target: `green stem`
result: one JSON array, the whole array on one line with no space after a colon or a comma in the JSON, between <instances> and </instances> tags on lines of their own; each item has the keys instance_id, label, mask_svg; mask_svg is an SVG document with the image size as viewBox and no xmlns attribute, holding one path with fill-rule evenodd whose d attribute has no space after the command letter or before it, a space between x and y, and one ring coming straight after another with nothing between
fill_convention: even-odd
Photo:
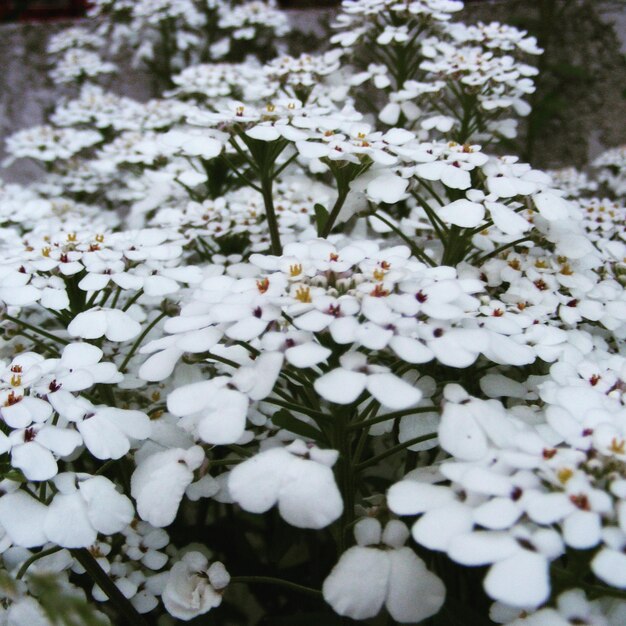
<instances>
[{"instance_id":1,"label":"green stem","mask_svg":"<svg viewBox=\"0 0 626 626\"><path fill-rule=\"evenodd\" d=\"M362 456L368 437L368 430L363 430L359 438L355 451L353 455L353 461L357 466Z\"/></svg>"},{"instance_id":2,"label":"green stem","mask_svg":"<svg viewBox=\"0 0 626 626\"><path fill-rule=\"evenodd\" d=\"M360 430L364 428L368 428L373 425L390 420L394 420L402 417L415 414L435 412L438 410L433 406L431 407L421 407L398 411L378 416L358 422L349 425L347 429L349 431Z\"/></svg>"},{"instance_id":3,"label":"green stem","mask_svg":"<svg viewBox=\"0 0 626 626\"><path fill-rule=\"evenodd\" d=\"M462 231L460 227L454 225L450 227L448 232L449 234L447 239L444 243L444 252L442 260L442 265L455 266L462 261L466 250L465 244L465 240L462 236Z\"/></svg>"},{"instance_id":4,"label":"green stem","mask_svg":"<svg viewBox=\"0 0 626 626\"><path fill-rule=\"evenodd\" d=\"M110 308L116 308L118 301L122 291L121 287L118 286Z\"/></svg>"},{"instance_id":5,"label":"green stem","mask_svg":"<svg viewBox=\"0 0 626 626\"><path fill-rule=\"evenodd\" d=\"M436 267L437 263L432 259L422 250L416 246L412 240L385 218L375 211L374 216L385 224L395 232L409 247L412 253L431 267Z\"/></svg>"},{"instance_id":6,"label":"green stem","mask_svg":"<svg viewBox=\"0 0 626 626\"><path fill-rule=\"evenodd\" d=\"M290 157L281 165L273 172L273 178L277 178L299 155L298 151Z\"/></svg>"},{"instance_id":7,"label":"green stem","mask_svg":"<svg viewBox=\"0 0 626 626\"><path fill-rule=\"evenodd\" d=\"M224 154L220 155L220 156L233 172L245 185L249 186L257 191L262 192L261 188L242 173L241 173L228 157Z\"/></svg>"},{"instance_id":8,"label":"green stem","mask_svg":"<svg viewBox=\"0 0 626 626\"><path fill-rule=\"evenodd\" d=\"M212 354L208 352L203 354L204 358L210 359L236 369L240 368L240 364L227 358Z\"/></svg>"},{"instance_id":9,"label":"green stem","mask_svg":"<svg viewBox=\"0 0 626 626\"><path fill-rule=\"evenodd\" d=\"M324 421L328 421L333 419L332 416L327 415L304 406L270 397L263 399L263 401L295 412L301 413L315 419L320 419Z\"/></svg>"},{"instance_id":10,"label":"green stem","mask_svg":"<svg viewBox=\"0 0 626 626\"><path fill-rule=\"evenodd\" d=\"M351 438L346 430L350 420L350 414L344 409L334 416L336 418L332 430L332 439L333 447L340 453L336 468L338 485L343 499L344 507L341 517L338 522L338 536L337 551L339 556L345 552L347 545L346 539L347 531L354 519L355 496L354 469L352 461Z\"/></svg>"},{"instance_id":11,"label":"green stem","mask_svg":"<svg viewBox=\"0 0 626 626\"><path fill-rule=\"evenodd\" d=\"M280 586L309 595L320 597L322 596L322 591L308 587L289 581L277 578L264 576L237 576L230 579L230 584L267 584Z\"/></svg>"},{"instance_id":12,"label":"green stem","mask_svg":"<svg viewBox=\"0 0 626 626\"><path fill-rule=\"evenodd\" d=\"M376 464L380 461L406 449L411 446L436 437L436 434L428 434L408 440L408 441L399 444L357 465L355 469L357 472Z\"/></svg>"},{"instance_id":13,"label":"green stem","mask_svg":"<svg viewBox=\"0 0 626 626\"><path fill-rule=\"evenodd\" d=\"M234 137L231 137L229 141L230 144L236 151L245 163L247 163L254 171L258 173L258 166L254 161L250 159L249 155L241 148Z\"/></svg>"},{"instance_id":14,"label":"green stem","mask_svg":"<svg viewBox=\"0 0 626 626\"><path fill-rule=\"evenodd\" d=\"M15 332L15 336L22 336L32 342L35 346L45 354L47 352L54 358L60 357L59 354L55 347L53 347L45 343L38 337L29 334L23 331L18 330Z\"/></svg>"},{"instance_id":15,"label":"green stem","mask_svg":"<svg viewBox=\"0 0 626 626\"><path fill-rule=\"evenodd\" d=\"M148 626L148 622L144 618L121 592L87 549L82 548L71 550L72 554L83 567L94 582L108 597L115 606L123 622L131 626Z\"/></svg>"},{"instance_id":16,"label":"green stem","mask_svg":"<svg viewBox=\"0 0 626 626\"><path fill-rule=\"evenodd\" d=\"M127 301L122 309L122 311L127 311L143 294L143 289L140 289L134 296Z\"/></svg>"},{"instance_id":17,"label":"green stem","mask_svg":"<svg viewBox=\"0 0 626 626\"><path fill-rule=\"evenodd\" d=\"M343 185L338 188L338 197L320 233L320 237L326 238L328 237L337 219L349 192L349 185Z\"/></svg>"},{"instance_id":18,"label":"green stem","mask_svg":"<svg viewBox=\"0 0 626 626\"><path fill-rule=\"evenodd\" d=\"M167 315L166 313L162 313L154 319L144 330L139 336L131 348L131 349L122 363L119 369L120 373L124 373L129 362L147 335L157 323Z\"/></svg>"},{"instance_id":19,"label":"green stem","mask_svg":"<svg viewBox=\"0 0 626 626\"><path fill-rule=\"evenodd\" d=\"M496 256L507 249L512 248L526 241L531 241L531 236L527 236L518 239L510 243L502 245L491 252L480 257L476 258L476 254L470 257L468 260L473 263L479 265L488 260Z\"/></svg>"},{"instance_id":20,"label":"green stem","mask_svg":"<svg viewBox=\"0 0 626 626\"><path fill-rule=\"evenodd\" d=\"M16 578L18 580L22 579L31 565L40 559L55 553L63 549L61 546L55 546L55 547L43 550L33 555L26 560L22 565L17 573Z\"/></svg>"},{"instance_id":21,"label":"green stem","mask_svg":"<svg viewBox=\"0 0 626 626\"><path fill-rule=\"evenodd\" d=\"M251 458L255 454L241 446L235 444L231 444L224 446L233 452L234 452L246 458Z\"/></svg>"},{"instance_id":22,"label":"green stem","mask_svg":"<svg viewBox=\"0 0 626 626\"><path fill-rule=\"evenodd\" d=\"M103 308L107 301L110 296L112 291L111 288L107 288L102 292L102 296L98 306Z\"/></svg>"},{"instance_id":23,"label":"green stem","mask_svg":"<svg viewBox=\"0 0 626 626\"><path fill-rule=\"evenodd\" d=\"M420 183L431 195L438 203L441 206L445 206L447 203L442 200L441 196L434 191L433 185L425 180L420 178ZM442 221L441 224L445 225Z\"/></svg>"},{"instance_id":24,"label":"green stem","mask_svg":"<svg viewBox=\"0 0 626 626\"><path fill-rule=\"evenodd\" d=\"M276 213L273 201L273 178L269 173L261 177L261 191L264 202L267 221L271 242L271 253L278 256L282 254L282 247Z\"/></svg>"},{"instance_id":25,"label":"green stem","mask_svg":"<svg viewBox=\"0 0 626 626\"><path fill-rule=\"evenodd\" d=\"M443 244L445 242L448 229L446 225L436 213L421 196L417 192L413 191L412 194L415 199L420 205L426 214L428 219L433 227L439 239Z\"/></svg>"},{"instance_id":26,"label":"green stem","mask_svg":"<svg viewBox=\"0 0 626 626\"><path fill-rule=\"evenodd\" d=\"M42 336L52 340L66 345L70 343L70 341L63 339L52 334L46 331L5 313L3 317L7 320L19 325L32 331Z\"/></svg>"}]
</instances>

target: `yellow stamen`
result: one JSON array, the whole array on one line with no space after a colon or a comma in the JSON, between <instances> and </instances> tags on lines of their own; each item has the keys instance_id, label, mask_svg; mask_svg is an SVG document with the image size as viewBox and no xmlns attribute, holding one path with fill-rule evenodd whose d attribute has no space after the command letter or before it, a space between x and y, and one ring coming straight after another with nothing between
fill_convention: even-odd
<instances>
[{"instance_id":1,"label":"yellow stamen","mask_svg":"<svg viewBox=\"0 0 626 626\"><path fill-rule=\"evenodd\" d=\"M563 468L557 472L557 477L560 482L564 484L570 479L571 479L574 473L571 469L567 468Z\"/></svg>"},{"instance_id":2,"label":"yellow stamen","mask_svg":"<svg viewBox=\"0 0 626 626\"><path fill-rule=\"evenodd\" d=\"M311 303L312 301L310 293L310 288L303 286L299 286L296 291L295 298L299 301L303 303Z\"/></svg>"},{"instance_id":3,"label":"yellow stamen","mask_svg":"<svg viewBox=\"0 0 626 626\"><path fill-rule=\"evenodd\" d=\"M389 295L389 291L381 284L377 284L374 288L370 293L371 296L376 297L385 297Z\"/></svg>"},{"instance_id":4,"label":"yellow stamen","mask_svg":"<svg viewBox=\"0 0 626 626\"><path fill-rule=\"evenodd\" d=\"M263 278L265 279L259 280L257 282L257 287L260 293L264 294L265 293L266 293L269 287L270 282L268 278Z\"/></svg>"}]
</instances>

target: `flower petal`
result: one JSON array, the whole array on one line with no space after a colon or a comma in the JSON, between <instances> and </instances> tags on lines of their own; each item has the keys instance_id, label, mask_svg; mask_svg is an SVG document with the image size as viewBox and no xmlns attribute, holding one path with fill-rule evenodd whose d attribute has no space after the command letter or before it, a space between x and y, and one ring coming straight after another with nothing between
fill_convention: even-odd
<instances>
[{"instance_id":1,"label":"flower petal","mask_svg":"<svg viewBox=\"0 0 626 626\"><path fill-rule=\"evenodd\" d=\"M521 550L517 553L494 564L490 569L484 581L484 589L490 597L513 607L527 608L539 606L547 600L550 594L549 565L548 561L543 555L525 550Z\"/></svg>"},{"instance_id":2,"label":"flower petal","mask_svg":"<svg viewBox=\"0 0 626 626\"><path fill-rule=\"evenodd\" d=\"M366 374L349 370L342 368L338 368L329 372L316 380L314 384L314 387L318 394L328 401L338 404L350 404L356 400L361 394L365 388L367 382L367 378Z\"/></svg>"}]
</instances>

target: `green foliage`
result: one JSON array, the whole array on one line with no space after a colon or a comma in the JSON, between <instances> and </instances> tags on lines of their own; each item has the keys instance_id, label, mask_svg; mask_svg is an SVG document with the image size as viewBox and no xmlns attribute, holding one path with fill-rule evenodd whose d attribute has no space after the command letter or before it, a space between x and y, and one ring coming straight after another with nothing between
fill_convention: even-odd
<instances>
[{"instance_id":1,"label":"green foliage","mask_svg":"<svg viewBox=\"0 0 626 626\"><path fill-rule=\"evenodd\" d=\"M73 590L66 589L54 575L33 575L28 578L32 590L50 621L56 626L110 626L111 622L100 612L96 610L92 604L88 603L83 594L78 594Z\"/></svg>"}]
</instances>

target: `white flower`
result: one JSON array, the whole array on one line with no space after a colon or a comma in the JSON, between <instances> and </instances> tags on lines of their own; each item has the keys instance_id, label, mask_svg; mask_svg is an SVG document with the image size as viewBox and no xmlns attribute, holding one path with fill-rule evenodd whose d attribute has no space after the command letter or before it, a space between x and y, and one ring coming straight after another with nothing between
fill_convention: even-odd
<instances>
[{"instance_id":1,"label":"white flower","mask_svg":"<svg viewBox=\"0 0 626 626\"><path fill-rule=\"evenodd\" d=\"M121 409L113 407L101 406L86 411L82 420L77 423L77 429L80 433L88 450L98 459L118 459L125 455L130 449L132 440L143 440L149 438L151 431L151 425L149 417L141 411Z\"/></svg>"},{"instance_id":2,"label":"white flower","mask_svg":"<svg viewBox=\"0 0 626 626\"><path fill-rule=\"evenodd\" d=\"M264 513L277 504L281 515L288 523L299 528L323 528L339 518L343 510L343 504L330 467L337 461L337 452L332 450L322 450L314 446L308 446L299 439L286 448L273 448L260 453L238 465L231 471L228 481L228 488L234 500L245 510L255 513Z\"/></svg>"},{"instance_id":3,"label":"white flower","mask_svg":"<svg viewBox=\"0 0 626 626\"><path fill-rule=\"evenodd\" d=\"M382 532L381 523L371 517L359 521L355 527L355 535L358 545L347 549L324 582L323 589L324 598L338 614L360 620L375 617L384 605L393 619L400 623L413 623L421 621L437 613L443 604L445 591L442 581L428 570L422 560L408 547L403 547L409 533L407 527L400 521L390 521Z\"/></svg>"},{"instance_id":4,"label":"white flower","mask_svg":"<svg viewBox=\"0 0 626 626\"><path fill-rule=\"evenodd\" d=\"M186 156L199 157L206 160L212 159L218 156L222 150L222 143L223 137L214 132L213 136L207 136L206 131L194 131L190 129L184 131L180 130L174 130L164 134L159 140L169 148L175 148Z\"/></svg>"},{"instance_id":5,"label":"white flower","mask_svg":"<svg viewBox=\"0 0 626 626\"><path fill-rule=\"evenodd\" d=\"M436 115L425 119L420 124L423 129L428 130L432 130L433 128L443 133L449 132L455 124L454 118L448 116L440 115Z\"/></svg>"},{"instance_id":6,"label":"white flower","mask_svg":"<svg viewBox=\"0 0 626 626\"><path fill-rule=\"evenodd\" d=\"M129 558L140 562L148 568L154 570L159 570L168 562L168 555L160 550L167 547L170 541L169 535L165 530L158 528L154 528L146 522L138 522L132 524L123 531L125 536L124 552Z\"/></svg>"},{"instance_id":7,"label":"white flower","mask_svg":"<svg viewBox=\"0 0 626 626\"><path fill-rule=\"evenodd\" d=\"M406 191L409 181L393 174L385 174L377 177L368 184L367 189L367 193L371 200L391 204L398 202L406 197Z\"/></svg>"},{"instance_id":8,"label":"white flower","mask_svg":"<svg viewBox=\"0 0 626 626\"><path fill-rule=\"evenodd\" d=\"M484 218L485 210L484 205L464 199L460 199L438 209L437 213L445 222L466 228L473 228L479 225Z\"/></svg>"},{"instance_id":9,"label":"white flower","mask_svg":"<svg viewBox=\"0 0 626 626\"><path fill-rule=\"evenodd\" d=\"M41 425L37 424L22 430L15 430L8 436L11 444L11 464L22 471L26 478L34 481L49 480L57 474L58 468L55 458L69 456L82 442L82 438L76 431L51 425Z\"/></svg>"},{"instance_id":10,"label":"white flower","mask_svg":"<svg viewBox=\"0 0 626 626\"><path fill-rule=\"evenodd\" d=\"M69 548L88 547L96 541L98 533L109 535L119 532L131 522L134 516L134 510L130 499L117 491L114 483L102 476L91 476L84 474L65 473L56 477L55 482L58 491L48 509L44 525L44 531L48 539L58 545Z\"/></svg>"},{"instance_id":11,"label":"white flower","mask_svg":"<svg viewBox=\"0 0 626 626\"><path fill-rule=\"evenodd\" d=\"M210 565L208 560L201 552L191 551L185 554L181 560L174 564L169 573L166 585L162 594L162 599L165 607L169 614L178 619L188 621L199 615L204 614L221 604L223 591L229 585L230 577L223 564L219 562L215 562Z\"/></svg>"},{"instance_id":12,"label":"white flower","mask_svg":"<svg viewBox=\"0 0 626 626\"><path fill-rule=\"evenodd\" d=\"M571 589L557 596L556 608L544 608L536 612L530 612L526 610L514 612L520 613L519 617L511 621L506 618L507 626L570 626L574 624L584 624L590 626L617 626L622 622L611 619L603 610L601 602L589 602L585 596L584 591L579 589ZM511 606L495 605L491 611L491 618L500 622L496 615L500 614L504 617L514 611Z\"/></svg>"},{"instance_id":13,"label":"white flower","mask_svg":"<svg viewBox=\"0 0 626 626\"><path fill-rule=\"evenodd\" d=\"M623 551L623 545L621 550L609 547L605 547L598 552L593 559L591 565L591 569L598 578L607 584L620 589L626 589L626 575L624 574L626 565L626 556Z\"/></svg>"},{"instance_id":14,"label":"white flower","mask_svg":"<svg viewBox=\"0 0 626 626\"><path fill-rule=\"evenodd\" d=\"M40 546L46 543L48 539L44 531L44 525L47 513L47 507L31 496L22 491L15 492L3 495L0 499L0 524L13 544L27 548Z\"/></svg>"},{"instance_id":15,"label":"white flower","mask_svg":"<svg viewBox=\"0 0 626 626\"><path fill-rule=\"evenodd\" d=\"M141 325L126 312L116 309L94 308L77 315L68 326L68 331L71 336L87 339L96 339L104 336L111 341L120 342L128 341L136 337L141 331Z\"/></svg>"},{"instance_id":16,"label":"white flower","mask_svg":"<svg viewBox=\"0 0 626 626\"><path fill-rule=\"evenodd\" d=\"M566 220L570 217L570 213L572 209L572 205L567 201L553 193L543 192L533 196L534 203L541 215L550 221Z\"/></svg>"},{"instance_id":17,"label":"white flower","mask_svg":"<svg viewBox=\"0 0 626 626\"><path fill-rule=\"evenodd\" d=\"M315 389L324 399L337 404L350 404L358 399L362 392L366 390L383 405L391 409L396 410L407 408L418 403L422 397L421 391L380 366L368 366L365 355L355 352L343 354L339 361L342 367L332 370L316 380L314 384Z\"/></svg>"},{"instance_id":18,"label":"white flower","mask_svg":"<svg viewBox=\"0 0 626 626\"><path fill-rule=\"evenodd\" d=\"M5 609L0 609L0 619L9 626L52 626L52 622L48 618L44 610L38 602L32 597L27 596L14 601L5 612Z\"/></svg>"},{"instance_id":19,"label":"white flower","mask_svg":"<svg viewBox=\"0 0 626 626\"><path fill-rule=\"evenodd\" d=\"M139 463L131 478L131 493L137 503L137 511L140 517L156 527L162 527L167 526L173 522L186 489L193 482L194 476L193 471L200 467L205 457L204 452L198 445L186 450L178 448L158 452L149 456Z\"/></svg>"},{"instance_id":20,"label":"white flower","mask_svg":"<svg viewBox=\"0 0 626 626\"><path fill-rule=\"evenodd\" d=\"M249 402L245 394L228 387L230 379L226 377L218 377L210 380L194 383L177 388L168 397L168 409L175 416L185 416L180 425L187 430L197 431L199 436L206 442L214 444L228 444L237 442L244 433Z\"/></svg>"}]
</instances>

